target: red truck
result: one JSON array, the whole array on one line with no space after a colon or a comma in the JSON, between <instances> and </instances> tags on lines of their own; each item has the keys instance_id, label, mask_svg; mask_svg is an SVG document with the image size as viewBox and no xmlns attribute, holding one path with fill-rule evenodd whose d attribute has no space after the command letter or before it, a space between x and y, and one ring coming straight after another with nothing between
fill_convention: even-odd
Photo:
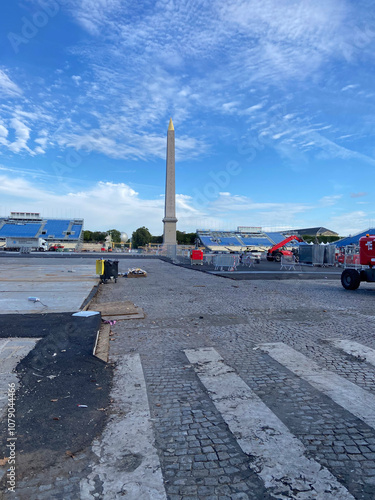
<instances>
[{"instance_id":1,"label":"red truck","mask_svg":"<svg viewBox=\"0 0 375 500\"><path fill-rule=\"evenodd\" d=\"M58 251L63 249L64 247L63 245L59 244L54 244L49 247L48 251Z\"/></svg>"},{"instance_id":2,"label":"red truck","mask_svg":"<svg viewBox=\"0 0 375 500\"><path fill-rule=\"evenodd\" d=\"M282 256L289 256L296 255L295 251L286 250L284 247L286 244L294 240L300 242L304 242L300 237L295 235L291 235L269 249L267 253L267 261L273 261L280 262Z\"/></svg>"},{"instance_id":3,"label":"red truck","mask_svg":"<svg viewBox=\"0 0 375 500\"><path fill-rule=\"evenodd\" d=\"M375 282L375 235L371 235L367 234L366 236L360 238L359 243L359 264L366 267L358 270L351 268L344 269L341 276L341 282L344 288L348 290L356 290L359 286L361 282Z\"/></svg>"}]
</instances>

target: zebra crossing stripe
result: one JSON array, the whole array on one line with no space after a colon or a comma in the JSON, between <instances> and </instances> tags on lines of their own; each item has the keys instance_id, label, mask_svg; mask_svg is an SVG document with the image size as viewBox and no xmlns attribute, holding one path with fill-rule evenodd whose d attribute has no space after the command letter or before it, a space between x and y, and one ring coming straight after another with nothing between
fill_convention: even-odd
<instances>
[{"instance_id":1,"label":"zebra crossing stripe","mask_svg":"<svg viewBox=\"0 0 375 500\"><path fill-rule=\"evenodd\" d=\"M292 372L308 382L314 387L329 397L336 403L360 419L373 428L375 428L375 396L341 376L328 370L324 369L312 360L283 343L271 343L267 344L260 344L259 348Z\"/></svg>"},{"instance_id":2,"label":"zebra crossing stripe","mask_svg":"<svg viewBox=\"0 0 375 500\"><path fill-rule=\"evenodd\" d=\"M155 446L144 376L140 356L136 355L125 355L117 367L111 397L115 400L114 412L107 425L100 440L94 443L93 450L98 457L98 463L92 466L92 471L86 480L80 482L80 500L87 500L95 498L96 483L99 479L102 484L102 493L101 498L111 499L124 498L128 500L138 500L142 499L163 500L167 499L157 451Z\"/></svg>"},{"instance_id":3,"label":"zebra crossing stripe","mask_svg":"<svg viewBox=\"0 0 375 500\"><path fill-rule=\"evenodd\" d=\"M346 353L361 359L374 366L375 366L375 350L369 347L363 345L351 340L346 340L333 338L331 339L326 339L335 347L342 350Z\"/></svg>"},{"instance_id":4,"label":"zebra crossing stripe","mask_svg":"<svg viewBox=\"0 0 375 500\"><path fill-rule=\"evenodd\" d=\"M305 449L303 445L235 372L231 367L225 364L223 359L214 348L203 348L184 351L213 402L244 452L252 457L250 467L262 478L266 487L270 489L269 493L276 498L285 498L302 500L339 498L341 500L354 498L337 480L330 472L314 460L305 457Z\"/></svg>"}]
</instances>

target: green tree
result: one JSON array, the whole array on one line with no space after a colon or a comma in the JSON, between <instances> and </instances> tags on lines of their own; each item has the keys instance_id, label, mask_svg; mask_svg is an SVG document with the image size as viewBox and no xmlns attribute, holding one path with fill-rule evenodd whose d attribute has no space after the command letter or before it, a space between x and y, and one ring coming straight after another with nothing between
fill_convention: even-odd
<instances>
[{"instance_id":1,"label":"green tree","mask_svg":"<svg viewBox=\"0 0 375 500\"><path fill-rule=\"evenodd\" d=\"M97 242L104 242L107 235L107 233L106 232L96 231L92 233L92 241Z\"/></svg>"},{"instance_id":2,"label":"green tree","mask_svg":"<svg viewBox=\"0 0 375 500\"><path fill-rule=\"evenodd\" d=\"M163 235L159 236L152 236L151 239L151 243L158 244L162 244L163 242Z\"/></svg>"},{"instance_id":3,"label":"green tree","mask_svg":"<svg viewBox=\"0 0 375 500\"><path fill-rule=\"evenodd\" d=\"M144 226L139 228L132 233L132 244L133 248L137 248L141 246L144 246L151 242L152 235L151 234L148 229Z\"/></svg>"},{"instance_id":4,"label":"green tree","mask_svg":"<svg viewBox=\"0 0 375 500\"><path fill-rule=\"evenodd\" d=\"M84 242L88 242L92 241L92 232L88 230L84 230L83 235Z\"/></svg>"},{"instance_id":5,"label":"green tree","mask_svg":"<svg viewBox=\"0 0 375 500\"><path fill-rule=\"evenodd\" d=\"M121 232L115 229L112 229L107 231L107 233L111 235L111 238L114 243L121 243Z\"/></svg>"},{"instance_id":6,"label":"green tree","mask_svg":"<svg viewBox=\"0 0 375 500\"><path fill-rule=\"evenodd\" d=\"M178 244L187 245L193 245L195 242L196 237L196 233L187 233L178 231L176 232L177 240Z\"/></svg>"}]
</instances>

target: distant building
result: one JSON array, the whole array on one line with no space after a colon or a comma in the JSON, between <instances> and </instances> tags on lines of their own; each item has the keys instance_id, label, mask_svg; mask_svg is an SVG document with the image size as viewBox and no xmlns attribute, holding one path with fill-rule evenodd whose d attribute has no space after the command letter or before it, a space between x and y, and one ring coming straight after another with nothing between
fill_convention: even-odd
<instances>
[{"instance_id":1,"label":"distant building","mask_svg":"<svg viewBox=\"0 0 375 500\"><path fill-rule=\"evenodd\" d=\"M299 236L315 236L313 237L322 236L340 236L335 232L324 227L311 227L313 228L309 228L297 229L288 231L288 234L295 234Z\"/></svg>"}]
</instances>

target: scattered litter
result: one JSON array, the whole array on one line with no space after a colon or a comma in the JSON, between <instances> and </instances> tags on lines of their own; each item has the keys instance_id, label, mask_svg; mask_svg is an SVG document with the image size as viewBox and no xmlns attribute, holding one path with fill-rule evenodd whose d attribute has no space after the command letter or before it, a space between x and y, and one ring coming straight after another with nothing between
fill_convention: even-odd
<instances>
[{"instance_id":1,"label":"scattered litter","mask_svg":"<svg viewBox=\"0 0 375 500\"><path fill-rule=\"evenodd\" d=\"M57 353L55 353L54 352L53 357L57 356Z\"/></svg>"},{"instance_id":2,"label":"scattered litter","mask_svg":"<svg viewBox=\"0 0 375 500\"><path fill-rule=\"evenodd\" d=\"M104 324L108 324L112 325L112 326L116 324L116 320L106 320L102 319L102 321Z\"/></svg>"},{"instance_id":3,"label":"scattered litter","mask_svg":"<svg viewBox=\"0 0 375 500\"><path fill-rule=\"evenodd\" d=\"M48 307L48 306L41 301L40 298L31 296L32 297L28 297L28 301L35 302L33 303L40 302L43 306Z\"/></svg>"},{"instance_id":4,"label":"scattered litter","mask_svg":"<svg viewBox=\"0 0 375 500\"><path fill-rule=\"evenodd\" d=\"M62 352L66 352L66 349L62 350L60 351Z\"/></svg>"},{"instance_id":5,"label":"scattered litter","mask_svg":"<svg viewBox=\"0 0 375 500\"><path fill-rule=\"evenodd\" d=\"M57 402L59 400L57 399L52 399L49 401L53 402Z\"/></svg>"},{"instance_id":6,"label":"scattered litter","mask_svg":"<svg viewBox=\"0 0 375 500\"><path fill-rule=\"evenodd\" d=\"M129 268L127 273L124 274L124 277L132 278L143 277L147 277L147 273L146 271L141 269L142 268Z\"/></svg>"},{"instance_id":7,"label":"scattered litter","mask_svg":"<svg viewBox=\"0 0 375 500\"><path fill-rule=\"evenodd\" d=\"M260 347L257 347L253 348L253 350L258 350L259 348Z\"/></svg>"},{"instance_id":8,"label":"scattered litter","mask_svg":"<svg viewBox=\"0 0 375 500\"><path fill-rule=\"evenodd\" d=\"M51 380L57 377L56 375L51 375L47 376L47 378Z\"/></svg>"},{"instance_id":9,"label":"scattered litter","mask_svg":"<svg viewBox=\"0 0 375 500\"><path fill-rule=\"evenodd\" d=\"M4 457L4 459L0 459L0 466L3 466L7 464L5 463L7 463L9 459L8 457Z\"/></svg>"},{"instance_id":10,"label":"scattered litter","mask_svg":"<svg viewBox=\"0 0 375 500\"><path fill-rule=\"evenodd\" d=\"M54 418L52 419L57 421L61 419L58 417L52 417Z\"/></svg>"},{"instance_id":11,"label":"scattered litter","mask_svg":"<svg viewBox=\"0 0 375 500\"><path fill-rule=\"evenodd\" d=\"M88 317L99 314L99 312L97 311L80 311L73 314L72 315L72 316L79 317Z\"/></svg>"},{"instance_id":12,"label":"scattered litter","mask_svg":"<svg viewBox=\"0 0 375 500\"><path fill-rule=\"evenodd\" d=\"M77 406L81 408L86 408L89 406L85 405L82 405L78 404Z\"/></svg>"},{"instance_id":13,"label":"scattered litter","mask_svg":"<svg viewBox=\"0 0 375 500\"><path fill-rule=\"evenodd\" d=\"M76 456L69 450L68 449L65 453L66 455L72 458L73 458Z\"/></svg>"}]
</instances>

